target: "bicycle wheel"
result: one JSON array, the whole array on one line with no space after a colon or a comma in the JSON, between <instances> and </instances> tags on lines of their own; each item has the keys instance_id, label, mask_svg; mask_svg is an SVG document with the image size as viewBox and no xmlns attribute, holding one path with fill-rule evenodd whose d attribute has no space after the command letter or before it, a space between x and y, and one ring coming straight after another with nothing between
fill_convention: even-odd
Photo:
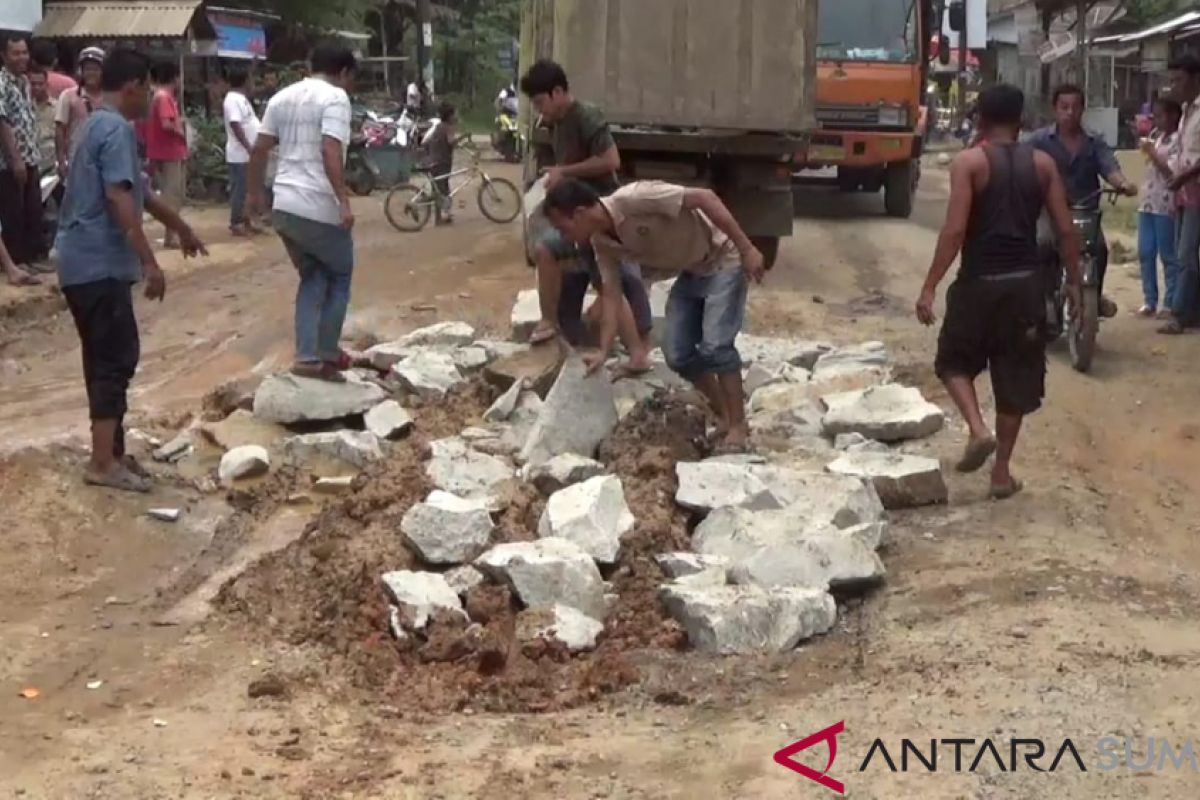
<instances>
[{"instance_id":1,"label":"bicycle wheel","mask_svg":"<svg viewBox=\"0 0 1200 800\"><path fill-rule=\"evenodd\" d=\"M520 215L522 208L522 197L516 186L510 181L500 178L489 178L485 176L478 192L478 206L485 217L494 222L504 224L512 221Z\"/></svg>"},{"instance_id":2,"label":"bicycle wheel","mask_svg":"<svg viewBox=\"0 0 1200 800\"><path fill-rule=\"evenodd\" d=\"M400 232L418 232L427 225L431 216L435 200L429 192L411 184L401 184L389 191L384 204L385 215L390 223Z\"/></svg>"}]
</instances>

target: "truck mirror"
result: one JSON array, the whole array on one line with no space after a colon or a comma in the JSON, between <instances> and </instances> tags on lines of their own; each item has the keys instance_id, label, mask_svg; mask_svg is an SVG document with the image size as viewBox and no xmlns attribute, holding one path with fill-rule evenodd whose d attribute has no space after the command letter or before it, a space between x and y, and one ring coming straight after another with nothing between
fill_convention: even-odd
<instances>
[{"instance_id":1,"label":"truck mirror","mask_svg":"<svg viewBox=\"0 0 1200 800\"><path fill-rule=\"evenodd\" d=\"M966 30L966 6L964 0L956 0L948 6L949 24L950 29L955 32L962 32Z\"/></svg>"}]
</instances>

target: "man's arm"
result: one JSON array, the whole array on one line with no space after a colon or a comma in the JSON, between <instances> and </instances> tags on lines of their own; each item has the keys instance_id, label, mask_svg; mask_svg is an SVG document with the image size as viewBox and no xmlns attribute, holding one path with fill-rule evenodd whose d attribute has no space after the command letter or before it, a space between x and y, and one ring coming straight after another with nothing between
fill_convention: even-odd
<instances>
[{"instance_id":1,"label":"man's arm","mask_svg":"<svg viewBox=\"0 0 1200 800\"><path fill-rule=\"evenodd\" d=\"M351 228L354 223L354 218L351 210L349 193L344 178L343 146L341 141L332 136L326 135L322 137L321 150L322 160L325 173L338 200L341 210L342 225L347 228Z\"/></svg>"},{"instance_id":2,"label":"man's arm","mask_svg":"<svg viewBox=\"0 0 1200 800\"><path fill-rule=\"evenodd\" d=\"M21 156L17 143L15 131L6 119L0 118L0 145L3 149L6 161L18 182L23 185L27 177L24 160Z\"/></svg>"},{"instance_id":3,"label":"man's arm","mask_svg":"<svg viewBox=\"0 0 1200 800\"><path fill-rule=\"evenodd\" d=\"M142 265L146 282L146 296L150 299L162 299L165 295L165 278L143 229L142 216L138 212L131 185L126 182L105 184L105 197L110 214L126 237Z\"/></svg>"},{"instance_id":4,"label":"man's arm","mask_svg":"<svg viewBox=\"0 0 1200 800\"><path fill-rule=\"evenodd\" d=\"M243 124L240 122L231 122L230 127L236 140L249 152L253 146L249 141L245 133Z\"/></svg>"},{"instance_id":5,"label":"man's arm","mask_svg":"<svg viewBox=\"0 0 1200 800\"><path fill-rule=\"evenodd\" d=\"M971 211L974 192L974 176L981 164L982 151L973 150L965 152L955 159L950 168L950 194L946 219L939 236L933 258L917 304L917 317L923 324L930 325L935 321L932 308L938 286L958 256L964 244Z\"/></svg>"},{"instance_id":6,"label":"man's arm","mask_svg":"<svg viewBox=\"0 0 1200 800\"><path fill-rule=\"evenodd\" d=\"M1124 176L1119 163L1109 145L1100 136L1093 139L1097 159L1101 174L1109 184L1123 193L1130 196L1136 196L1138 190L1136 186Z\"/></svg>"},{"instance_id":7,"label":"man's arm","mask_svg":"<svg viewBox=\"0 0 1200 800\"><path fill-rule=\"evenodd\" d=\"M682 207L686 210L697 210L703 213L715 227L727 236L741 255L744 269L755 282L761 282L765 268L762 255L751 241L722 200L712 190L705 188L686 188L683 194Z\"/></svg>"},{"instance_id":8,"label":"man's arm","mask_svg":"<svg viewBox=\"0 0 1200 800\"><path fill-rule=\"evenodd\" d=\"M266 210L259 207L263 201L266 179L266 168L271 152L276 145L278 140L272 134L260 132L257 137L253 147L250 151L250 158L248 170L248 196L253 210L260 212Z\"/></svg>"},{"instance_id":9,"label":"man's arm","mask_svg":"<svg viewBox=\"0 0 1200 800\"><path fill-rule=\"evenodd\" d=\"M618 314L625 300L622 292L619 262L610 254L597 250L596 254L601 280L600 298L601 306L601 320L599 346L598 352L585 356L585 363L588 373L592 374L606 362L618 334Z\"/></svg>"},{"instance_id":10,"label":"man's arm","mask_svg":"<svg viewBox=\"0 0 1200 800\"><path fill-rule=\"evenodd\" d=\"M70 91L64 91L59 97L56 107L55 120L55 143L56 161L60 173L64 173L68 162L69 148L67 129L70 114L69 101Z\"/></svg>"}]
</instances>

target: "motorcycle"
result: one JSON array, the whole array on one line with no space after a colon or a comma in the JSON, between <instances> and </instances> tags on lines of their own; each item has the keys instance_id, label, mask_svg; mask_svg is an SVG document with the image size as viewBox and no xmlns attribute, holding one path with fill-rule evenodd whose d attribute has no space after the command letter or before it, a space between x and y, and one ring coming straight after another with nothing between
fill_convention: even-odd
<instances>
[{"instance_id":1,"label":"motorcycle","mask_svg":"<svg viewBox=\"0 0 1200 800\"><path fill-rule=\"evenodd\" d=\"M1053 280L1049 282L1046 300L1047 308L1048 339L1052 343L1066 334L1073 369L1087 373L1093 362L1099 326L1101 300L1098 269L1100 252L1102 211L1098 208L1090 208L1091 202L1104 195L1114 205L1120 193L1113 189L1101 189L1086 197L1072 202L1070 207L1073 223L1081 242L1080 270L1082 278L1080 304L1073 317L1067 318L1066 281L1065 269L1060 265L1052 271Z\"/></svg>"},{"instance_id":2,"label":"motorcycle","mask_svg":"<svg viewBox=\"0 0 1200 800\"><path fill-rule=\"evenodd\" d=\"M491 146L507 163L520 163L524 155L524 140L519 129L519 125L516 115L502 111L496 116L491 136Z\"/></svg>"}]
</instances>

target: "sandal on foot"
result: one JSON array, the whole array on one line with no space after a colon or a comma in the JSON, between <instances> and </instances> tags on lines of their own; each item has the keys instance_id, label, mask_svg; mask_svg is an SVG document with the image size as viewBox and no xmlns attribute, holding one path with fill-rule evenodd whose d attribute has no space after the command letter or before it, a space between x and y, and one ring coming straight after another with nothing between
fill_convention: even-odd
<instances>
[{"instance_id":1,"label":"sandal on foot","mask_svg":"<svg viewBox=\"0 0 1200 800\"><path fill-rule=\"evenodd\" d=\"M966 445L963 456L956 466L957 471L963 473L973 473L982 467L996 450L997 442L994 437L990 436L983 439L972 440Z\"/></svg>"},{"instance_id":2,"label":"sandal on foot","mask_svg":"<svg viewBox=\"0 0 1200 800\"><path fill-rule=\"evenodd\" d=\"M42 283L41 278L19 269L16 276L7 276L7 280L12 286L19 287L25 287L41 285Z\"/></svg>"},{"instance_id":3,"label":"sandal on foot","mask_svg":"<svg viewBox=\"0 0 1200 800\"><path fill-rule=\"evenodd\" d=\"M142 494L149 493L152 488L151 482L145 478L139 477L129 470L123 463L107 474L101 476L88 469L83 476L86 484L94 486Z\"/></svg>"},{"instance_id":4,"label":"sandal on foot","mask_svg":"<svg viewBox=\"0 0 1200 800\"><path fill-rule=\"evenodd\" d=\"M730 443L723 440L713 448L713 456L724 456L748 454L752 452L749 442L737 443Z\"/></svg>"},{"instance_id":5,"label":"sandal on foot","mask_svg":"<svg viewBox=\"0 0 1200 800\"><path fill-rule=\"evenodd\" d=\"M1186 332L1184 327L1178 320L1172 319L1163 326L1158 329L1157 333L1164 335L1177 336L1182 335Z\"/></svg>"},{"instance_id":6,"label":"sandal on foot","mask_svg":"<svg viewBox=\"0 0 1200 800\"><path fill-rule=\"evenodd\" d=\"M1155 307L1147 305L1144 305L1134 312L1134 316L1142 318L1154 318L1158 313Z\"/></svg>"},{"instance_id":7,"label":"sandal on foot","mask_svg":"<svg viewBox=\"0 0 1200 800\"><path fill-rule=\"evenodd\" d=\"M120 461L129 471L138 477L148 480L152 478L151 474L146 470L134 456L126 454Z\"/></svg>"},{"instance_id":8,"label":"sandal on foot","mask_svg":"<svg viewBox=\"0 0 1200 800\"><path fill-rule=\"evenodd\" d=\"M1003 500L1011 498L1021 492L1023 488L1023 483L1019 480L1014 478L1010 484L1006 485L992 485L989 491L989 497L994 500Z\"/></svg>"},{"instance_id":9,"label":"sandal on foot","mask_svg":"<svg viewBox=\"0 0 1200 800\"><path fill-rule=\"evenodd\" d=\"M323 362L302 362L294 365L291 370L292 374L301 377L333 383L346 383L346 377L333 365Z\"/></svg>"},{"instance_id":10,"label":"sandal on foot","mask_svg":"<svg viewBox=\"0 0 1200 800\"><path fill-rule=\"evenodd\" d=\"M553 340L558 334L557 330L552 327L547 327L539 326L530 334L530 345L537 345Z\"/></svg>"}]
</instances>

